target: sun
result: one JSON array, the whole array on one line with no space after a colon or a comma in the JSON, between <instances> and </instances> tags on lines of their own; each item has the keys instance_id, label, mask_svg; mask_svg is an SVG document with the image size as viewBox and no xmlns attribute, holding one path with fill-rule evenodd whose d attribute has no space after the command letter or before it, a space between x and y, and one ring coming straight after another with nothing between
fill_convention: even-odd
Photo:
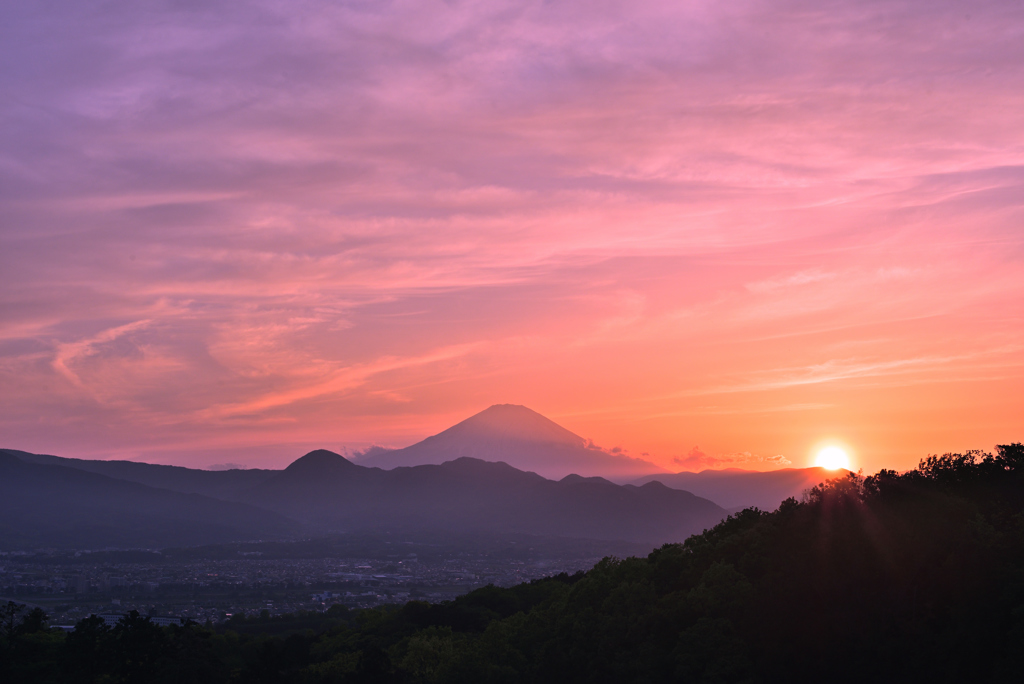
<instances>
[{"instance_id":1,"label":"sun","mask_svg":"<svg viewBox=\"0 0 1024 684\"><path fill-rule=\"evenodd\" d=\"M850 462L848 454L841 448L834 446L822 448L818 453L815 461L815 465L829 470L846 469L850 469Z\"/></svg>"}]
</instances>

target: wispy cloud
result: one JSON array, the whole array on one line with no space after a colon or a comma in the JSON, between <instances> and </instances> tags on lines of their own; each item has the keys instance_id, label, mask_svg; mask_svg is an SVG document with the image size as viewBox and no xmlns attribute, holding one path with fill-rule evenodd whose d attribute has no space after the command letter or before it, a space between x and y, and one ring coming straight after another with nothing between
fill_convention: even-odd
<instances>
[{"instance_id":1,"label":"wispy cloud","mask_svg":"<svg viewBox=\"0 0 1024 684\"><path fill-rule=\"evenodd\" d=\"M459 358L470 352L479 345L470 344L441 349L413 358L382 358L368 364L334 370L328 373L326 378L314 384L290 388L284 391L269 393L245 403L220 406L202 412L202 417L221 417L246 414L258 414L266 410L296 403L302 401L350 390L365 384L369 378L379 374ZM373 392L378 395L382 392Z\"/></svg>"},{"instance_id":2,"label":"wispy cloud","mask_svg":"<svg viewBox=\"0 0 1024 684\"><path fill-rule=\"evenodd\" d=\"M142 320L107 329L94 336L68 343L58 345L52 364L54 369L74 385L84 389L85 385L73 369L76 360L97 353L98 346L112 342L127 334L144 328L152 322L148 320Z\"/></svg>"},{"instance_id":3,"label":"wispy cloud","mask_svg":"<svg viewBox=\"0 0 1024 684\"><path fill-rule=\"evenodd\" d=\"M733 467L775 468L791 466L792 462L783 455L762 456L748 452L714 455L709 455L694 446L685 456L673 458L673 464L685 470L719 469Z\"/></svg>"},{"instance_id":4,"label":"wispy cloud","mask_svg":"<svg viewBox=\"0 0 1024 684\"><path fill-rule=\"evenodd\" d=\"M895 439L908 464L929 448L927 420L983 442L1019 423L1024 297L1024 128L1024 10L1019 3L897 0L885 3L744 0L738 3L350 2L256 0L214 5L114 2L5 3L0 9L0 274L0 430L17 446L75 453L161 454L231 444L408 443L491 403L511 400L566 417L572 430L668 462L695 441L716 453L798 453L809 432L843 428L874 444ZM941 408L923 384L980 380L992 405L973 395ZM926 405L897 437L870 424L871 410Z\"/></svg>"},{"instance_id":5,"label":"wispy cloud","mask_svg":"<svg viewBox=\"0 0 1024 684\"><path fill-rule=\"evenodd\" d=\"M942 357L931 356L875 361L852 359L835 359L807 366L775 369L751 373L749 382L712 388L703 391L709 394L768 391L798 386L891 376L926 375L934 382L948 381L950 375L939 372L944 368L957 363L977 361L992 357L1017 355L1024 347L1017 345L1012 345L997 349L968 354ZM1010 361L1008 365L1016 365L1016 361ZM1008 366L1004 361L1001 367ZM983 368L989 364L980 364Z\"/></svg>"}]
</instances>

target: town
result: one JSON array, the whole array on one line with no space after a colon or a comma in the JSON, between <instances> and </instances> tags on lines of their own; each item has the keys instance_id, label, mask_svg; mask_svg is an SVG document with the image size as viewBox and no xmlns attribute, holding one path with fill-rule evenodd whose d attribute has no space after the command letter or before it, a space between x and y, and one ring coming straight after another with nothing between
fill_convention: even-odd
<instances>
[{"instance_id":1,"label":"town","mask_svg":"<svg viewBox=\"0 0 1024 684\"><path fill-rule=\"evenodd\" d=\"M277 615L302 611L324 611L337 604L350 608L366 608L415 600L441 602L488 584L505 587L546 576L588 570L607 553L585 554L616 549L598 545L581 548L576 544L555 554L539 540L536 548L526 547L518 555L495 554L493 548L468 550L454 546L423 555L408 549L422 547L414 542L396 543L396 552L355 557L274 558L259 545L222 548L206 555L225 556L233 551L235 558L170 556L151 550L103 550L0 552L0 594L1 598L43 608L54 626L70 627L90 615L124 614L135 609L143 616L166 617L216 624L237 616Z\"/></svg>"}]
</instances>

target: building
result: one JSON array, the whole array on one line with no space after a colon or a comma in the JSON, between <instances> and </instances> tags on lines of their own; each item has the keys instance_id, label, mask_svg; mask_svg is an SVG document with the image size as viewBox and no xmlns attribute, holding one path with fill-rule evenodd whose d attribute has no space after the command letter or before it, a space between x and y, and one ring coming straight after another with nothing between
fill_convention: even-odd
<instances>
[{"instance_id":1,"label":"building","mask_svg":"<svg viewBox=\"0 0 1024 684\"><path fill-rule=\"evenodd\" d=\"M156 626L184 625L187 619L186 618L166 616L151 616L144 618ZM98 616L102 619L107 626L113 628L121 620L128 615L120 613L105 613Z\"/></svg>"}]
</instances>

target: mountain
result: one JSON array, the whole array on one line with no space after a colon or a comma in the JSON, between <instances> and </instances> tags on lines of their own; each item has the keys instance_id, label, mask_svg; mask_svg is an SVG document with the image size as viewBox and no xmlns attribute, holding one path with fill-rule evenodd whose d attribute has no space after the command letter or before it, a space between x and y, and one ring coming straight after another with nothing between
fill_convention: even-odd
<instances>
[{"instance_id":1,"label":"mountain","mask_svg":"<svg viewBox=\"0 0 1024 684\"><path fill-rule=\"evenodd\" d=\"M702 536L637 555L605 559L585 573L562 573L504 588L490 584L445 602L411 601L352 612L341 602L324 611L302 611L269 619L236 612L226 626L191 626L164 632L135 614L111 631L82 623L68 636L47 632L44 615L9 603L1 638L5 682L125 681L126 661L133 681L217 681L502 682L509 684L618 684L622 682L756 682L767 684L976 682L993 684L1020 681L1024 666L1024 533L1024 444L999 445L997 455L972 452L929 456L914 472L838 477L800 502L769 513L747 510ZM490 539L473 546L516 562L536 539ZM360 558L396 559L391 541L329 540L334 549L358 543ZM315 558L299 543L250 545L266 560ZM466 553L463 540L430 539L439 561ZM209 559L208 550L196 549L194 559ZM55 595L48 605L69 600Z\"/></svg>"},{"instance_id":2,"label":"mountain","mask_svg":"<svg viewBox=\"0 0 1024 684\"><path fill-rule=\"evenodd\" d=\"M42 547L89 548L113 546L122 547L160 547L288 537L300 533L300 526L279 514L241 503L223 501L196 494L185 494L147 486L69 467L26 462L7 450L0 452L0 548Z\"/></svg>"},{"instance_id":3,"label":"mountain","mask_svg":"<svg viewBox=\"0 0 1024 684\"><path fill-rule=\"evenodd\" d=\"M793 497L799 499L805 491L824 481L845 475L847 470L833 471L818 467L800 469L790 468L764 472L735 469L711 470L653 475L638 479L636 485L656 481L675 489L687 491L711 500L728 510L756 507L764 511L774 511L785 498Z\"/></svg>"},{"instance_id":4,"label":"mountain","mask_svg":"<svg viewBox=\"0 0 1024 684\"><path fill-rule=\"evenodd\" d=\"M532 472L521 471L506 463L463 457L437 465L431 464L385 470L353 464L337 454L321 450L306 455L251 490L242 500L283 514L324 531L411 530L486 531L657 543L681 539L716 524L727 512L709 500L653 482L642 486L618 485L603 479L570 475L556 482Z\"/></svg>"},{"instance_id":5,"label":"mountain","mask_svg":"<svg viewBox=\"0 0 1024 684\"><path fill-rule=\"evenodd\" d=\"M181 546L332 532L429 532L522 534L657 544L681 540L720 521L727 511L706 499L653 482L641 486L617 485L603 478L569 475L557 481L498 462L462 457L445 463L383 469L358 465L333 452L316 449L282 470L210 472L137 463L86 461L0 450L0 546L148 547ZM106 471L151 484L116 478L94 470ZM220 494L218 498L195 493L194 489ZM192 488L188 494L173 488Z\"/></svg>"},{"instance_id":6,"label":"mountain","mask_svg":"<svg viewBox=\"0 0 1024 684\"><path fill-rule=\"evenodd\" d=\"M436 465L463 457L468 457L493 462L505 462L517 469L533 472L547 478L558 479L570 474L605 477L621 481L628 481L647 474L664 472L663 468L644 460L608 452L590 444L584 439L525 406L503 404L492 406L444 431L408 447L395 450L376 450L360 461L361 465L390 469L403 466Z\"/></svg>"},{"instance_id":7,"label":"mountain","mask_svg":"<svg viewBox=\"0 0 1024 684\"><path fill-rule=\"evenodd\" d=\"M0 449L0 453L12 455L25 462L46 465L56 465L99 474L126 481L178 492L201 494L217 498L230 499L240 492L249 490L276 471L254 469L240 470L212 471L193 469L183 467L114 460L87 460L37 454L9 449Z\"/></svg>"}]
</instances>

